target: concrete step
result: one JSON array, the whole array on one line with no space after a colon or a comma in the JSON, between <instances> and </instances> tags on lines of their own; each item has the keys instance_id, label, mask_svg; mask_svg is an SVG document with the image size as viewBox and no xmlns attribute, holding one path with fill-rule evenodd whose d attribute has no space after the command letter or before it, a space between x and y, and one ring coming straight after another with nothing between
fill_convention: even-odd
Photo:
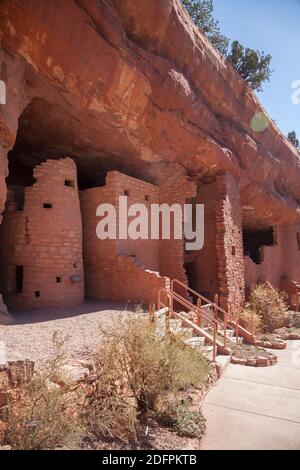
<instances>
[{"instance_id":1,"label":"concrete step","mask_svg":"<svg viewBox=\"0 0 300 470\"><path fill-rule=\"evenodd\" d=\"M200 347L205 346L205 338L200 336L192 336L184 341L185 343L186 344L193 347Z\"/></svg>"},{"instance_id":2,"label":"concrete step","mask_svg":"<svg viewBox=\"0 0 300 470\"><path fill-rule=\"evenodd\" d=\"M193 328L187 327L183 327L182 326L181 331L186 337L190 338L194 336L194 333Z\"/></svg>"},{"instance_id":3,"label":"concrete step","mask_svg":"<svg viewBox=\"0 0 300 470\"><path fill-rule=\"evenodd\" d=\"M211 345L204 345L202 349L202 353L208 360L212 361L213 359L213 346Z\"/></svg>"},{"instance_id":4,"label":"concrete step","mask_svg":"<svg viewBox=\"0 0 300 470\"><path fill-rule=\"evenodd\" d=\"M231 337L231 338L235 336L235 331L230 329L227 329L226 332L227 337ZM220 334L224 335L225 330L220 330Z\"/></svg>"},{"instance_id":5,"label":"concrete step","mask_svg":"<svg viewBox=\"0 0 300 470\"><path fill-rule=\"evenodd\" d=\"M182 329L182 321L178 319L170 319L170 328L171 332L175 333L179 333Z\"/></svg>"},{"instance_id":6,"label":"concrete step","mask_svg":"<svg viewBox=\"0 0 300 470\"><path fill-rule=\"evenodd\" d=\"M222 374L223 374L225 370L230 363L231 359L231 356L229 355L217 355L216 360L217 365L218 369L218 374L220 378Z\"/></svg>"}]
</instances>

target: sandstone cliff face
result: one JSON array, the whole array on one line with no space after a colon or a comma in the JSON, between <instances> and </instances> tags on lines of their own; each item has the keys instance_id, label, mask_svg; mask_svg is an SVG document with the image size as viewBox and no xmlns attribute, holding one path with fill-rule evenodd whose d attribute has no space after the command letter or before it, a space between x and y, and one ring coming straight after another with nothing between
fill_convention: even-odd
<instances>
[{"instance_id":1,"label":"sandstone cliff face","mask_svg":"<svg viewBox=\"0 0 300 470\"><path fill-rule=\"evenodd\" d=\"M209 182L217 175L228 171L238 180L241 192L244 225L254 227L298 222L300 163L298 155L272 122L261 132L253 131L253 117L263 109L246 84L232 68L211 46L193 25L177 0L76 0L44 2L37 0L2 0L0 4L0 78L7 84L7 105L0 105L0 212L4 209L5 195L5 177L7 173L7 152L14 147L13 158L31 167L47 155L71 155L77 163L83 184L92 183L104 171L118 169L156 184L171 176L188 174L196 182Z\"/></svg>"}]
</instances>

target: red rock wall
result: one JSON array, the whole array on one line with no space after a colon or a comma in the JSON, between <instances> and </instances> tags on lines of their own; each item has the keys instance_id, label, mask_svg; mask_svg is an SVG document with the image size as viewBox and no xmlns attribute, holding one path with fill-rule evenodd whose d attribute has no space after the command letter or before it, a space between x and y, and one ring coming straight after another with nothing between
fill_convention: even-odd
<instances>
[{"instance_id":1,"label":"red rock wall","mask_svg":"<svg viewBox=\"0 0 300 470\"><path fill-rule=\"evenodd\" d=\"M80 303L83 299L84 293L84 287L82 253L82 230L80 209L77 185L77 175L75 163L69 157L61 160L48 160L35 168L34 175L36 182L31 186L25 188L25 201L23 210L18 211L16 201L8 200L0 233L0 289L8 306L15 310L41 308L57 306L67 306ZM23 292L16 293L16 266L23 266ZM73 187L65 186L65 180L72 181ZM52 208L43 208L44 203L51 204ZM12 191L9 195L11 199L16 191Z\"/></svg>"},{"instance_id":2,"label":"red rock wall","mask_svg":"<svg viewBox=\"0 0 300 470\"><path fill-rule=\"evenodd\" d=\"M240 195L236 181L228 174L226 175L217 177L217 195L216 218L216 228L217 232L216 239L216 244L218 264L218 279L220 298L220 305L225 309L234 312L236 307L244 303L244 261L243 256L242 225Z\"/></svg>"}]
</instances>

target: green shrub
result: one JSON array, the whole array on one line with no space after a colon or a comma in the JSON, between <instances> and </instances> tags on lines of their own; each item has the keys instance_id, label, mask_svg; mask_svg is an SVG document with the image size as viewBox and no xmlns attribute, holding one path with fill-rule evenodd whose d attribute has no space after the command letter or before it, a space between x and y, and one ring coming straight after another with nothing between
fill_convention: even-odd
<instances>
[{"instance_id":1,"label":"green shrub","mask_svg":"<svg viewBox=\"0 0 300 470\"><path fill-rule=\"evenodd\" d=\"M117 438L124 442L131 442L135 440L139 417L149 410L155 410L159 398L169 393L194 386L200 386L206 379L210 370L210 364L203 356L199 350L190 348L183 343L181 339L170 335L158 338L155 328L146 318L141 316L137 318L120 321L107 332L102 332L104 339L100 348L96 355L97 383L95 393L91 396L87 420L90 435Z\"/></svg>"},{"instance_id":2,"label":"green shrub","mask_svg":"<svg viewBox=\"0 0 300 470\"><path fill-rule=\"evenodd\" d=\"M206 427L205 423L205 419L200 411L192 410L186 402L178 401L172 402L167 400L162 408L157 413L158 420L164 425L176 429L179 435L187 437L196 438L200 438L204 434Z\"/></svg>"},{"instance_id":3,"label":"green shrub","mask_svg":"<svg viewBox=\"0 0 300 470\"><path fill-rule=\"evenodd\" d=\"M262 331L265 333L273 333L275 329L282 327L286 321L288 309L285 300L285 295L273 287L268 283L264 283L256 286L250 295L250 300L249 298L251 309L261 319Z\"/></svg>"}]
</instances>

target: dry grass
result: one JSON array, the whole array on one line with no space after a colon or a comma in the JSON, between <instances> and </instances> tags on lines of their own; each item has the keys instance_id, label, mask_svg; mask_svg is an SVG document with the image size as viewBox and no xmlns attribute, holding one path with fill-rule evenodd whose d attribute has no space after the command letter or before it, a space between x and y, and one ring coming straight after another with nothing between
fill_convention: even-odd
<instances>
[{"instance_id":1,"label":"dry grass","mask_svg":"<svg viewBox=\"0 0 300 470\"><path fill-rule=\"evenodd\" d=\"M100 437L119 439L125 443L131 443L135 441L139 421L150 410L156 410L158 400L163 396L174 394L180 390L200 386L207 378L210 371L210 365L200 352L185 345L180 339L173 336L157 337L155 329L146 318L141 317L136 319L129 319L118 323L109 332L101 332L106 338L96 356L96 367L98 376L96 389L90 400L90 405L87 420L90 439L96 439Z\"/></svg>"},{"instance_id":2,"label":"dry grass","mask_svg":"<svg viewBox=\"0 0 300 470\"><path fill-rule=\"evenodd\" d=\"M18 397L17 401L13 396L9 399L8 410L8 414L6 436L7 443L15 450L37 450L52 449L64 446L73 447L77 445L83 432L82 423L78 415L74 409L74 401L80 398L64 394L60 387L54 385L52 381L57 379L60 375L60 368L63 363L64 354L63 349L64 339L59 339L55 334L53 340L56 352L51 360L47 361L42 369L35 372L31 380L27 383L23 385L21 389L17 391Z\"/></svg>"},{"instance_id":3,"label":"dry grass","mask_svg":"<svg viewBox=\"0 0 300 470\"><path fill-rule=\"evenodd\" d=\"M273 287L268 283L264 283L256 286L252 292L251 292L249 301L251 309L261 321L261 329L263 333L273 333L278 328L282 327L286 322L287 314L288 310L284 294Z\"/></svg>"},{"instance_id":4,"label":"dry grass","mask_svg":"<svg viewBox=\"0 0 300 470\"><path fill-rule=\"evenodd\" d=\"M155 328L144 316L139 315L135 318L119 320L107 331L102 331L101 344L94 358L95 370L92 383L81 384L76 390L63 388L57 384L68 382L63 374L66 351L65 347L66 339L54 334L53 340L55 352L51 360L45 362L42 368L36 371L32 379L17 390L17 399L13 396L9 405L6 442L14 449L28 449L35 450L65 448L97 448L100 442L106 442L113 446L117 442L124 446L135 446L141 424L148 416L156 417L159 412L158 404L163 399L166 404L164 416L170 415L170 427L181 435L190 436L201 436L203 421L201 415L189 409L188 403L178 404L178 394L183 395L205 383L211 370L211 365L199 350L185 345L181 337L170 335L158 338Z\"/></svg>"},{"instance_id":5,"label":"dry grass","mask_svg":"<svg viewBox=\"0 0 300 470\"><path fill-rule=\"evenodd\" d=\"M240 325L249 331L254 334L259 334L261 331L262 327L262 323L260 317L255 312L250 310L246 308L240 313L239 317L239 321Z\"/></svg>"}]
</instances>

